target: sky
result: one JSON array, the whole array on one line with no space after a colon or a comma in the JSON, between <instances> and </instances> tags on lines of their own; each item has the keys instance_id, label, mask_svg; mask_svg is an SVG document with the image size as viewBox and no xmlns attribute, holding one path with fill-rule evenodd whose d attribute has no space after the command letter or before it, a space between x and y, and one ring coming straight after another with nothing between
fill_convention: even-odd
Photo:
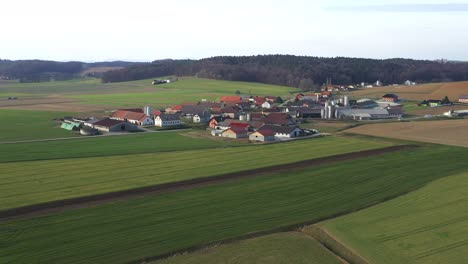
<instances>
[{"instance_id":1,"label":"sky","mask_svg":"<svg viewBox=\"0 0 468 264\"><path fill-rule=\"evenodd\" d=\"M51 0L0 0L0 59L42 59L64 61L74 60L87 62L116 60L139 61L150 61L158 59L196 59L224 55L284 54L331 57L340 56L374 58L378 59L393 58L468 60L468 0L435 1L425 0L352 0L317 0L238 0L234 1L216 0L87 0L75 1Z\"/></svg>"}]
</instances>

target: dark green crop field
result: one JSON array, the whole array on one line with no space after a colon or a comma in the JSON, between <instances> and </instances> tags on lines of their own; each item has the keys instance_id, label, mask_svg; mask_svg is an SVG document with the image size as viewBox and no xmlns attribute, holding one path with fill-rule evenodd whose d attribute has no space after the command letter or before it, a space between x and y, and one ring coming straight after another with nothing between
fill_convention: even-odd
<instances>
[{"instance_id":1,"label":"dark green crop field","mask_svg":"<svg viewBox=\"0 0 468 264\"><path fill-rule=\"evenodd\" d=\"M129 189L164 183L218 175L288 163L363 150L382 148L392 144L381 141L342 137L327 137L276 144L195 150L177 151L155 153L79 158L0 163L0 210L64 199ZM82 149L81 152L69 150L63 152L86 155L86 149ZM107 149L91 148L90 153L109 151ZM153 144L158 145L156 138ZM128 142L123 146L132 144ZM33 154L25 154L26 157Z\"/></svg>"},{"instance_id":2,"label":"dark green crop field","mask_svg":"<svg viewBox=\"0 0 468 264\"><path fill-rule=\"evenodd\" d=\"M275 229L279 227L316 222L339 214L348 213L384 201L420 187L434 180L466 171L468 167L466 160L467 148L440 146L429 146L420 148L312 168L294 172L254 178L156 196L136 199L88 208L67 211L34 218L0 223L0 263L96 263L122 263L172 252L197 245L240 236L248 233Z\"/></svg>"}]
</instances>

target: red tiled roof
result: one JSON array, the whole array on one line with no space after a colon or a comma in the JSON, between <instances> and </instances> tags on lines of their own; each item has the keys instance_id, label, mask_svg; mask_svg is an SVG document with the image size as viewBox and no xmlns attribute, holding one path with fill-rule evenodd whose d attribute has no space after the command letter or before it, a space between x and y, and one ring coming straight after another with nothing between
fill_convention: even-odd
<instances>
[{"instance_id":1,"label":"red tiled roof","mask_svg":"<svg viewBox=\"0 0 468 264\"><path fill-rule=\"evenodd\" d=\"M266 124L284 125L288 125L290 122L290 116L286 113L270 113L269 116L268 114L264 120Z\"/></svg>"},{"instance_id":2,"label":"red tiled roof","mask_svg":"<svg viewBox=\"0 0 468 264\"><path fill-rule=\"evenodd\" d=\"M249 127L249 124L247 123L241 123L235 122L231 122L230 125L231 128L235 127L237 128L241 128L245 129Z\"/></svg>"},{"instance_id":3,"label":"red tiled roof","mask_svg":"<svg viewBox=\"0 0 468 264\"><path fill-rule=\"evenodd\" d=\"M154 110L150 112L152 113L151 114L155 116L158 116L162 113L160 111Z\"/></svg>"},{"instance_id":4,"label":"red tiled roof","mask_svg":"<svg viewBox=\"0 0 468 264\"><path fill-rule=\"evenodd\" d=\"M126 110L118 110L113 113L112 113L111 117L112 119L129 120L141 120L147 117L143 112L134 112Z\"/></svg>"},{"instance_id":5,"label":"red tiled roof","mask_svg":"<svg viewBox=\"0 0 468 264\"><path fill-rule=\"evenodd\" d=\"M243 99L239 96L222 96L220 99L220 101L227 102L241 102L242 100Z\"/></svg>"},{"instance_id":6,"label":"red tiled roof","mask_svg":"<svg viewBox=\"0 0 468 264\"><path fill-rule=\"evenodd\" d=\"M331 95L331 92L329 91L325 91L321 92L321 95L327 95L327 96Z\"/></svg>"},{"instance_id":7,"label":"red tiled roof","mask_svg":"<svg viewBox=\"0 0 468 264\"><path fill-rule=\"evenodd\" d=\"M171 109L175 111L180 111L182 109L182 105L174 105L170 107L172 108Z\"/></svg>"}]
</instances>

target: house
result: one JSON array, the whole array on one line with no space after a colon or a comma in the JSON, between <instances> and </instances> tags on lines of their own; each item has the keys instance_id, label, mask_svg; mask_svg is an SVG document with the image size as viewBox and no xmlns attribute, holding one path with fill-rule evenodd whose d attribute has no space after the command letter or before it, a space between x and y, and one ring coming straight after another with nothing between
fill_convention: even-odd
<instances>
[{"instance_id":1,"label":"house","mask_svg":"<svg viewBox=\"0 0 468 264\"><path fill-rule=\"evenodd\" d=\"M170 107L165 109L165 112L171 114L180 113L182 109L182 105L174 105Z\"/></svg>"},{"instance_id":2,"label":"house","mask_svg":"<svg viewBox=\"0 0 468 264\"><path fill-rule=\"evenodd\" d=\"M265 128L265 129L257 131L249 135L249 141L260 142L274 141L275 139L275 133L270 129Z\"/></svg>"},{"instance_id":3,"label":"house","mask_svg":"<svg viewBox=\"0 0 468 264\"><path fill-rule=\"evenodd\" d=\"M192 118L196 115L198 115L201 119L201 117L205 118L209 118L209 113L207 108L201 105L182 105L182 107L180 111L182 115L186 117L187 118Z\"/></svg>"},{"instance_id":4,"label":"house","mask_svg":"<svg viewBox=\"0 0 468 264\"><path fill-rule=\"evenodd\" d=\"M215 116L210 119L208 123L210 128L216 129L214 128L218 127L221 122L225 121L226 118L222 116Z\"/></svg>"},{"instance_id":5,"label":"house","mask_svg":"<svg viewBox=\"0 0 468 264\"><path fill-rule=\"evenodd\" d=\"M276 101L277 97L273 96L265 96L265 98L264 99L269 102L274 103Z\"/></svg>"},{"instance_id":6,"label":"house","mask_svg":"<svg viewBox=\"0 0 468 264\"><path fill-rule=\"evenodd\" d=\"M398 95L394 94L386 94L382 97L384 101L391 102L397 102L399 100Z\"/></svg>"},{"instance_id":7,"label":"house","mask_svg":"<svg viewBox=\"0 0 468 264\"><path fill-rule=\"evenodd\" d=\"M294 121L291 118L288 113L270 113L261 121L263 121L268 125L287 126L294 126L296 125Z\"/></svg>"},{"instance_id":8,"label":"house","mask_svg":"<svg viewBox=\"0 0 468 264\"><path fill-rule=\"evenodd\" d=\"M289 126L281 126L267 125L262 126L257 132L261 132L265 130L270 131L272 131L276 140L281 140L293 138L300 136L302 130L298 127L294 126L287 127Z\"/></svg>"},{"instance_id":9,"label":"house","mask_svg":"<svg viewBox=\"0 0 468 264\"><path fill-rule=\"evenodd\" d=\"M106 132L117 132L130 131L134 131L138 129L135 125L124 121L108 118L106 118L96 122L93 124L93 128L99 130L97 131Z\"/></svg>"},{"instance_id":10,"label":"house","mask_svg":"<svg viewBox=\"0 0 468 264\"><path fill-rule=\"evenodd\" d=\"M461 95L458 100L459 103L468 103L468 95Z\"/></svg>"},{"instance_id":11,"label":"house","mask_svg":"<svg viewBox=\"0 0 468 264\"><path fill-rule=\"evenodd\" d=\"M261 108L267 109L271 109L273 105L274 104L269 101L265 101L261 106L263 107Z\"/></svg>"},{"instance_id":12,"label":"house","mask_svg":"<svg viewBox=\"0 0 468 264\"><path fill-rule=\"evenodd\" d=\"M265 102L265 98L258 96L251 96L249 99L249 101L250 103L255 105L256 106L260 106Z\"/></svg>"},{"instance_id":13,"label":"house","mask_svg":"<svg viewBox=\"0 0 468 264\"><path fill-rule=\"evenodd\" d=\"M234 119L239 117L239 115L240 109L236 106L230 106L221 110L222 114L224 117L228 117Z\"/></svg>"},{"instance_id":14,"label":"house","mask_svg":"<svg viewBox=\"0 0 468 264\"><path fill-rule=\"evenodd\" d=\"M206 113L200 114L195 114L192 119L193 123L205 123L209 122L211 116L205 112Z\"/></svg>"},{"instance_id":15,"label":"house","mask_svg":"<svg viewBox=\"0 0 468 264\"><path fill-rule=\"evenodd\" d=\"M109 118L122 121L126 121L133 124L140 126L148 125L152 125L154 124L154 120L150 117L143 113L144 112L140 109L123 109L113 112L112 114Z\"/></svg>"},{"instance_id":16,"label":"house","mask_svg":"<svg viewBox=\"0 0 468 264\"><path fill-rule=\"evenodd\" d=\"M260 121L264 119L265 117L266 116L262 113L254 112L252 113L250 113L250 120L253 121Z\"/></svg>"},{"instance_id":17,"label":"house","mask_svg":"<svg viewBox=\"0 0 468 264\"><path fill-rule=\"evenodd\" d=\"M171 127L183 125L178 114L161 114L157 116L156 116L154 121L154 125L160 127Z\"/></svg>"},{"instance_id":18,"label":"house","mask_svg":"<svg viewBox=\"0 0 468 264\"><path fill-rule=\"evenodd\" d=\"M243 129L246 131L249 131L250 126L249 123L237 122L231 122L230 124L230 128Z\"/></svg>"},{"instance_id":19,"label":"house","mask_svg":"<svg viewBox=\"0 0 468 264\"><path fill-rule=\"evenodd\" d=\"M244 130L246 129L235 127L233 127L223 131L221 134L222 137L238 139L236 138L247 138L248 136L248 131Z\"/></svg>"},{"instance_id":20,"label":"house","mask_svg":"<svg viewBox=\"0 0 468 264\"><path fill-rule=\"evenodd\" d=\"M416 82L413 82L409 80L408 80L404 82L404 85L408 86L412 86L416 85Z\"/></svg>"}]
</instances>

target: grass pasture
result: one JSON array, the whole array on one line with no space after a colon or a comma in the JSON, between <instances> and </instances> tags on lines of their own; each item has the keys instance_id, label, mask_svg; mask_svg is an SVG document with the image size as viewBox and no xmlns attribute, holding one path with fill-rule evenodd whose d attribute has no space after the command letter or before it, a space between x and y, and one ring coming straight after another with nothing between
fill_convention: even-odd
<instances>
[{"instance_id":1,"label":"grass pasture","mask_svg":"<svg viewBox=\"0 0 468 264\"><path fill-rule=\"evenodd\" d=\"M0 163L0 210L45 202L146 186L210 176L264 167L339 154L361 150L380 148L391 145L390 143L352 138L334 138L330 137L276 144L230 148L170 152L162 153L142 154L50 160Z\"/></svg>"},{"instance_id":2,"label":"grass pasture","mask_svg":"<svg viewBox=\"0 0 468 264\"><path fill-rule=\"evenodd\" d=\"M73 132L59 128L60 124L56 122L52 119L71 115L71 113L65 112L56 112L36 111L22 110L0 109L0 121L3 125L0 131L0 142L6 142L26 140L31 140L52 138L56 138L76 136ZM0 153L4 149L0 145Z\"/></svg>"},{"instance_id":3,"label":"grass pasture","mask_svg":"<svg viewBox=\"0 0 468 264\"><path fill-rule=\"evenodd\" d=\"M310 236L297 232L287 232L258 237L234 243L205 249L189 254L180 255L153 262L150 264L245 264L288 264L292 263L299 264L344 264L325 248L317 241Z\"/></svg>"},{"instance_id":4,"label":"grass pasture","mask_svg":"<svg viewBox=\"0 0 468 264\"><path fill-rule=\"evenodd\" d=\"M382 123L380 124L369 124L349 129L344 132L358 134L381 137L394 138L406 140L410 140L443 144L468 147L468 119L458 119L456 120L441 120L435 121L413 122Z\"/></svg>"},{"instance_id":5,"label":"grass pasture","mask_svg":"<svg viewBox=\"0 0 468 264\"><path fill-rule=\"evenodd\" d=\"M218 101L221 96L228 95L234 95L238 89L242 94L263 95L269 95L284 96L289 95L289 92L298 91L294 88L256 83L236 82L196 78L192 77L181 78L176 82L154 86L150 85L151 80L145 80L153 90L148 92L130 93L96 94L85 94L72 96L73 98L78 99L86 103L102 105L128 106L148 104L155 107L163 107L185 102L197 102L203 99Z\"/></svg>"},{"instance_id":6,"label":"grass pasture","mask_svg":"<svg viewBox=\"0 0 468 264\"><path fill-rule=\"evenodd\" d=\"M136 154L191 150L199 150L213 148L222 148L243 145L233 141L215 141L210 139L200 138L195 140L187 136L184 136L185 132L169 132L143 133L137 133L125 135L113 136L91 137L89 138L85 137L74 139L59 140L39 142L32 142L0 145L0 162L44 160L63 159L86 157L95 157Z\"/></svg>"},{"instance_id":7,"label":"grass pasture","mask_svg":"<svg viewBox=\"0 0 468 264\"><path fill-rule=\"evenodd\" d=\"M371 208L322 223L326 229L366 258L372 263L454 263L466 263L468 255L468 200L468 172L463 173L441 179L431 183L427 186L414 192Z\"/></svg>"},{"instance_id":8,"label":"grass pasture","mask_svg":"<svg viewBox=\"0 0 468 264\"><path fill-rule=\"evenodd\" d=\"M67 211L34 218L0 223L0 263L29 263L33 260L38 263L122 263L164 254L198 245L236 237L248 233L275 229L284 226L311 223L340 214L354 211L405 193L436 179L460 173L467 170L466 149L446 146L433 146L317 167L291 173L282 173L267 177L253 178L156 196L140 198L93 207Z\"/></svg>"}]
</instances>

